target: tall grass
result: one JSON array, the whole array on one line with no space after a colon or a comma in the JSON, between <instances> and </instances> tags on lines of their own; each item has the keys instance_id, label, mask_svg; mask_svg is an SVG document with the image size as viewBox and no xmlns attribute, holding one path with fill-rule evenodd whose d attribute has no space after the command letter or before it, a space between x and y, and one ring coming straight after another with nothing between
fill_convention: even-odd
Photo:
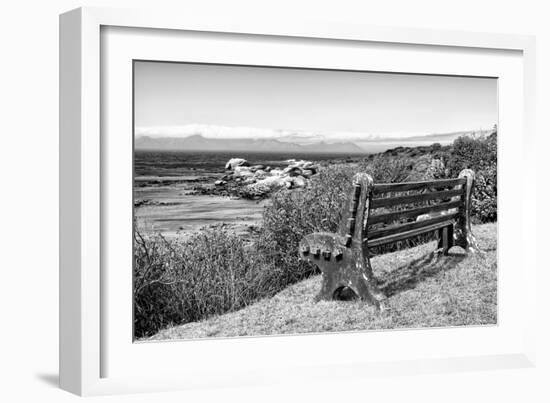
<instances>
[{"instance_id":1,"label":"tall grass","mask_svg":"<svg viewBox=\"0 0 550 403\"><path fill-rule=\"evenodd\" d=\"M208 230L203 231L184 241L168 240L160 235L144 238L136 228L134 259L134 307L134 333L138 337L148 336L169 325L199 320L215 314L226 312L241 308L257 298L274 293L269 288L269 281L264 280L268 275L269 265L256 254L246 250L241 239L229 232Z\"/></svg>"}]
</instances>

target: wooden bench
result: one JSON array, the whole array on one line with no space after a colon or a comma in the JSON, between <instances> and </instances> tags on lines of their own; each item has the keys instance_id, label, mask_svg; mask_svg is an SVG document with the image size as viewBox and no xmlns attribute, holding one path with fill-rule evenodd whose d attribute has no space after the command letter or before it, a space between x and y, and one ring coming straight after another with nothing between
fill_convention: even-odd
<instances>
[{"instance_id":1,"label":"wooden bench","mask_svg":"<svg viewBox=\"0 0 550 403\"><path fill-rule=\"evenodd\" d=\"M349 288L359 297L381 308L385 297L378 287L372 271L369 249L401 241L431 232L438 232L438 250L445 255L452 246L460 246L468 252L478 252L479 248L471 229L470 213L471 209L471 199L475 176L472 170L466 169L461 172L458 178L417 182L375 184L370 176L364 173L359 173L354 176L351 194L337 233L319 232L307 235L301 241L299 247L300 258L313 263L322 271L322 286L316 300L332 300L343 288Z\"/></svg>"}]
</instances>

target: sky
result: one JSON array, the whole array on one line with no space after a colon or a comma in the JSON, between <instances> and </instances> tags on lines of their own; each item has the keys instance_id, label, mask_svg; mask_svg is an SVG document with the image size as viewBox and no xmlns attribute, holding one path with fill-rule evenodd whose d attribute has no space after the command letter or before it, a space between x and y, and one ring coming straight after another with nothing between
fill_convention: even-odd
<instances>
[{"instance_id":1,"label":"sky","mask_svg":"<svg viewBox=\"0 0 550 403\"><path fill-rule=\"evenodd\" d=\"M488 129L497 123L497 79L459 77L275 68L154 62L136 62L134 67L135 131L137 136L183 137L194 134L217 138L275 137L281 140L305 143L323 140L328 142L347 141L361 142L404 138L417 135Z\"/></svg>"}]
</instances>

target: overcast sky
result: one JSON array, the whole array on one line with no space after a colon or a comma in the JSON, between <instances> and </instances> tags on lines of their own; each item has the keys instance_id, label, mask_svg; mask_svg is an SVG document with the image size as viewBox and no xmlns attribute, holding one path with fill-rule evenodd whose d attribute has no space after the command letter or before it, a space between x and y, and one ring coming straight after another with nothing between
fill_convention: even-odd
<instances>
[{"instance_id":1,"label":"overcast sky","mask_svg":"<svg viewBox=\"0 0 550 403\"><path fill-rule=\"evenodd\" d=\"M171 136L184 136L197 133L210 137L298 137L339 141L359 141L368 137L403 137L421 134L443 133L466 130L488 129L497 123L497 79L492 79L313 70L148 62L135 62L135 115L136 135Z\"/></svg>"}]
</instances>

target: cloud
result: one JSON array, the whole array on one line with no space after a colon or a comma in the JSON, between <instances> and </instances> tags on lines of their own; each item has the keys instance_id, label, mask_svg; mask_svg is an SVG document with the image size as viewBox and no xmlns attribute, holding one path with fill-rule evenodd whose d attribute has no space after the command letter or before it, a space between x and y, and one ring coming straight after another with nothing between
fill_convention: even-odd
<instances>
[{"instance_id":1,"label":"cloud","mask_svg":"<svg viewBox=\"0 0 550 403\"><path fill-rule=\"evenodd\" d=\"M201 135L206 138L221 139L243 138L258 139L274 138L280 141L310 143L322 141L330 142L353 141L365 141L376 140L380 137L364 133L340 131L336 132L322 132L306 130L290 130L265 128L235 127L201 124L187 124L189 125L171 126L160 126L136 127L135 136L163 137L170 137L181 138L193 135Z\"/></svg>"},{"instance_id":2,"label":"cloud","mask_svg":"<svg viewBox=\"0 0 550 403\"><path fill-rule=\"evenodd\" d=\"M450 142L462 132L438 134L417 133L413 132L406 133L400 132L377 134L371 134L345 131L329 132L324 132L305 130L293 130L244 127L235 127L201 124L187 124L189 125L137 127L135 131L136 136L185 138L194 135L200 135L206 138L217 139L275 139L282 142L296 143L304 145L321 142L333 143L340 142L353 142L359 145L387 143L423 143L430 144L434 142L440 142L445 143Z\"/></svg>"}]
</instances>

